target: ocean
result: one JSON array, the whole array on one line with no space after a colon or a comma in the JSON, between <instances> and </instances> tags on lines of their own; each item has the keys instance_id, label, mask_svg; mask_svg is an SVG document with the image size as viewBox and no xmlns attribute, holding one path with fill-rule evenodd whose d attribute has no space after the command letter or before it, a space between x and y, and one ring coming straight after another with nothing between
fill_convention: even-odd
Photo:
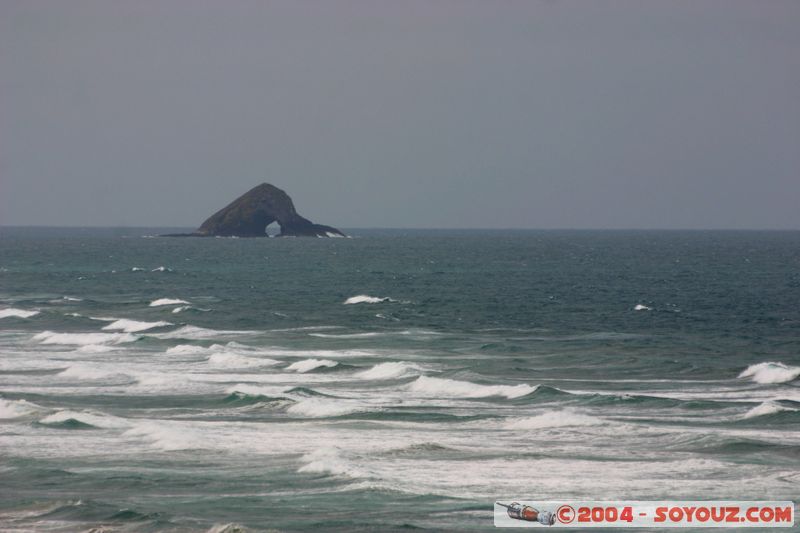
<instances>
[{"instance_id":1,"label":"ocean","mask_svg":"<svg viewBox=\"0 0 800 533\"><path fill-rule=\"evenodd\" d=\"M0 233L0 528L4 531L491 531L495 499L690 500L798 500L800 483L800 232L680 231L527 231L349 230L350 239L157 238L176 229L81 229L1 228Z\"/></svg>"}]
</instances>

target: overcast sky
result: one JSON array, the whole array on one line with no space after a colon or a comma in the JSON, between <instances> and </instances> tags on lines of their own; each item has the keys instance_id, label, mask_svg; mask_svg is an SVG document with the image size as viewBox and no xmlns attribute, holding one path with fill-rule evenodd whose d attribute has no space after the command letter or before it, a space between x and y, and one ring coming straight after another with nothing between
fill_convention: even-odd
<instances>
[{"instance_id":1,"label":"overcast sky","mask_svg":"<svg viewBox=\"0 0 800 533\"><path fill-rule=\"evenodd\" d=\"M254 185L267 180L290 193L300 213L317 222L343 227L695 228L800 228L800 1L740 1L392 0L378 1L0 0L0 224L193 226Z\"/></svg>"}]
</instances>

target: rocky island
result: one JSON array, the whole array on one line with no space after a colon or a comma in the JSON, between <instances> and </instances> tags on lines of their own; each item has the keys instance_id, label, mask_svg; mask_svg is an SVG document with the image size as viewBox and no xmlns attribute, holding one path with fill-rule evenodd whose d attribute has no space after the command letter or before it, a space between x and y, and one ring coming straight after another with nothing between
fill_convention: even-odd
<instances>
[{"instance_id":1,"label":"rocky island","mask_svg":"<svg viewBox=\"0 0 800 533\"><path fill-rule=\"evenodd\" d=\"M330 226L316 224L298 214L291 199L286 192L268 183L262 183L244 194L211 216L193 233L169 236L268 237L266 227L276 221L280 227L280 236L341 237L345 236L341 231Z\"/></svg>"}]
</instances>

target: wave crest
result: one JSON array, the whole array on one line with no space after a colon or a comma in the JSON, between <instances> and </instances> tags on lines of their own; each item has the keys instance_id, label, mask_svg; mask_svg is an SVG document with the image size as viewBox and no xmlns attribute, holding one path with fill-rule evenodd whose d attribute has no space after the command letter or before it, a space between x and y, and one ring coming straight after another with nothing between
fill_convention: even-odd
<instances>
[{"instance_id":1,"label":"wave crest","mask_svg":"<svg viewBox=\"0 0 800 533\"><path fill-rule=\"evenodd\" d=\"M434 396L469 398L480 398L496 396L501 396L511 399L525 396L535 391L536 387L525 384L511 385L482 385L470 382L424 376L420 377L409 385L409 389L413 392Z\"/></svg>"},{"instance_id":2,"label":"wave crest","mask_svg":"<svg viewBox=\"0 0 800 533\"><path fill-rule=\"evenodd\" d=\"M753 381L760 384L777 384L790 382L796 379L800 376L800 367L792 367L779 362L765 362L751 365L739 374L738 378L749 378Z\"/></svg>"}]
</instances>

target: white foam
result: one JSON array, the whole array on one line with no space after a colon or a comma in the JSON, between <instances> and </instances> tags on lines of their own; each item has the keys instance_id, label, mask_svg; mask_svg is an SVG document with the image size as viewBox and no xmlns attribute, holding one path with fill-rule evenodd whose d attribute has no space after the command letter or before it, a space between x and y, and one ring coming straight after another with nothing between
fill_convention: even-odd
<instances>
[{"instance_id":1,"label":"white foam","mask_svg":"<svg viewBox=\"0 0 800 533\"><path fill-rule=\"evenodd\" d=\"M33 339L43 344L80 345L113 344L132 342L138 339L138 337L129 333L57 333L50 331L45 331L34 336Z\"/></svg>"},{"instance_id":2,"label":"white foam","mask_svg":"<svg viewBox=\"0 0 800 533\"><path fill-rule=\"evenodd\" d=\"M291 387L283 386L257 386L241 383L226 389L226 394L243 394L251 396L261 396L278 397L285 394Z\"/></svg>"},{"instance_id":3,"label":"white foam","mask_svg":"<svg viewBox=\"0 0 800 533\"><path fill-rule=\"evenodd\" d=\"M364 471L355 467L340 456L338 450L334 448L323 448L309 453L302 456L301 459L305 464L297 470L301 473L319 473L330 474L355 478L367 477L368 474Z\"/></svg>"},{"instance_id":4,"label":"white foam","mask_svg":"<svg viewBox=\"0 0 800 533\"><path fill-rule=\"evenodd\" d=\"M369 338L376 337L384 335L383 333L375 332L364 332L366 333L342 334L335 334L313 333L309 333L309 336L312 336L322 338L335 338L346 339Z\"/></svg>"},{"instance_id":5,"label":"white foam","mask_svg":"<svg viewBox=\"0 0 800 533\"><path fill-rule=\"evenodd\" d=\"M145 269L140 267L132 267L131 270L133 272L140 272L145 271Z\"/></svg>"},{"instance_id":6,"label":"white foam","mask_svg":"<svg viewBox=\"0 0 800 533\"><path fill-rule=\"evenodd\" d=\"M772 401L768 401L762 403L748 411L743 417L745 419L768 415L784 411L795 411L795 409L785 407Z\"/></svg>"},{"instance_id":7,"label":"white foam","mask_svg":"<svg viewBox=\"0 0 800 533\"><path fill-rule=\"evenodd\" d=\"M32 403L25 400L7 400L0 397L0 419L9 419L22 417L33 413L39 410L40 407Z\"/></svg>"},{"instance_id":8,"label":"white foam","mask_svg":"<svg viewBox=\"0 0 800 533\"><path fill-rule=\"evenodd\" d=\"M67 368L58 374L58 376L81 380L100 380L121 375L119 373L88 365L77 364Z\"/></svg>"},{"instance_id":9,"label":"white foam","mask_svg":"<svg viewBox=\"0 0 800 533\"><path fill-rule=\"evenodd\" d=\"M788 366L780 362L764 362L749 366L739 374L739 378L749 377L752 381L762 384L775 384L791 382L800 376L800 367L794 367Z\"/></svg>"},{"instance_id":10,"label":"white foam","mask_svg":"<svg viewBox=\"0 0 800 533\"><path fill-rule=\"evenodd\" d=\"M54 424L66 422L72 420L97 427L102 428L117 428L128 427L129 423L125 419L101 413L97 413L86 411L76 411L64 410L48 415L38 421L43 424Z\"/></svg>"},{"instance_id":11,"label":"white foam","mask_svg":"<svg viewBox=\"0 0 800 533\"><path fill-rule=\"evenodd\" d=\"M404 377L422 370L418 365L405 362L384 362L376 365L369 369L355 374L356 377L366 380L375 380L394 379Z\"/></svg>"},{"instance_id":12,"label":"white foam","mask_svg":"<svg viewBox=\"0 0 800 533\"><path fill-rule=\"evenodd\" d=\"M14 308L8 308L0 310L0 319L5 318L11 317L22 318L30 318L40 313L36 310L25 310Z\"/></svg>"},{"instance_id":13,"label":"white foam","mask_svg":"<svg viewBox=\"0 0 800 533\"><path fill-rule=\"evenodd\" d=\"M366 410L365 406L351 401L326 398L304 398L298 401L289 407L286 411L292 414L315 418L338 416L362 411Z\"/></svg>"},{"instance_id":14,"label":"white foam","mask_svg":"<svg viewBox=\"0 0 800 533\"><path fill-rule=\"evenodd\" d=\"M208 359L208 364L218 368L241 368L267 366L277 365L279 361L273 359L249 357L235 353L227 352L221 352L219 353L213 353Z\"/></svg>"},{"instance_id":15,"label":"white foam","mask_svg":"<svg viewBox=\"0 0 800 533\"><path fill-rule=\"evenodd\" d=\"M149 441L152 446L163 451L173 451L202 448L202 443L207 442L201 432L177 425L174 421L167 422L155 421L145 421L137 424L122 435L128 437L139 437Z\"/></svg>"},{"instance_id":16,"label":"white foam","mask_svg":"<svg viewBox=\"0 0 800 533\"><path fill-rule=\"evenodd\" d=\"M111 331L124 331L130 333L134 333L160 327L170 326L172 323L164 321L148 322L125 319L119 319L100 329Z\"/></svg>"},{"instance_id":17,"label":"white foam","mask_svg":"<svg viewBox=\"0 0 800 533\"><path fill-rule=\"evenodd\" d=\"M187 305L185 306L181 306L177 307L172 310L172 313L175 314L185 311L191 308L192 307Z\"/></svg>"},{"instance_id":18,"label":"white foam","mask_svg":"<svg viewBox=\"0 0 800 533\"><path fill-rule=\"evenodd\" d=\"M159 267L152 269L151 272L172 272L173 270L164 266L159 266Z\"/></svg>"},{"instance_id":19,"label":"white foam","mask_svg":"<svg viewBox=\"0 0 800 533\"><path fill-rule=\"evenodd\" d=\"M181 299L161 298L151 302L149 305L151 307L155 307L168 305L189 304L190 302Z\"/></svg>"},{"instance_id":20,"label":"white foam","mask_svg":"<svg viewBox=\"0 0 800 533\"><path fill-rule=\"evenodd\" d=\"M63 298L62 299L66 301L77 302L84 301L80 298L78 298L67 296L63 296Z\"/></svg>"},{"instance_id":21,"label":"white foam","mask_svg":"<svg viewBox=\"0 0 800 533\"><path fill-rule=\"evenodd\" d=\"M652 310L652 308L641 304L637 304L634 308L634 310L639 311L647 311Z\"/></svg>"},{"instance_id":22,"label":"white foam","mask_svg":"<svg viewBox=\"0 0 800 533\"><path fill-rule=\"evenodd\" d=\"M350 304L369 303L379 303L383 302L394 301L390 298L386 297L375 297L367 295L357 295L346 299L344 303L346 305Z\"/></svg>"},{"instance_id":23,"label":"white foam","mask_svg":"<svg viewBox=\"0 0 800 533\"><path fill-rule=\"evenodd\" d=\"M510 399L521 397L534 392L537 388L526 384L520 384L512 386L504 385L482 385L473 383L442 378L437 378L425 376L421 376L409 385L409 390L426 395L441 397L479 398L495 396L503 396Z\"/></svg>"},{"instance_id":24,"label":"white foam","mask_svg":"<svg viewBox=\"0 0 800 533\"><path fill-rule=\"evenodd\" d=\"M106 353L117 350L114 346L95 344L89 344L78 347L75 351L79 353Z\"/></svg>"},{"instance_id":25,"label":"white foam","mask_svg":"<svg viewBox=\"0 0 800 533\"><path fill-rule=\"evenodd\" d=\"M330 232L326 232L327 237L332 238L344 238L344 236L336 233Z\"/></svg>"},{"instance_id":26,"label":"white foam","mask_svg":"<svg viewBox=\"0 0 800 533\"><path fill-rule=\"evenodd\" d=\"M505 429L519 430L517 429L528 430L545 429L555 427L584 426L589 426L603 424L604 420L587 415L582 414L570 409L566 409L558 411L549 411L542 414L528 417L522 417L510 418L502 424Z\"/></svg>"},{"instance_id":27,"label":"white foam","mask_svg":"<svg viewBox=\"0 0 800 533\"><path fill-rule=\"evenodd\" d=\"M187 355L200 354L208 352L210 350L207 348L202 346L190 345L176 345L176 346L168 348L165 353L168 355Z\"/></svg>"},{"instance_id":28,"label":"white foam","mask_svg":"<svg viewBox=\"0 0 800 533\"><path fill-rule=\"evenodd\" d=\"M205 339L228 336L250 335L256 333L255 331L225 330L217 330L204 328L190 325L187 325L173 331L159 334L154 334L153 336L164 339Z\"/></svg>"},{"instance_id":29,"label":"white foam","mask_svg":"<svg viewBox=\"0 0 800 533\"><path fill-rule=\"evenodd\" d=\"M336 366L338 363L334 361L323 359L305 359L291 364L285 369L301 373L305 373L320 367L328 367L328 368Z\"/></svg>"}]
</instances>

